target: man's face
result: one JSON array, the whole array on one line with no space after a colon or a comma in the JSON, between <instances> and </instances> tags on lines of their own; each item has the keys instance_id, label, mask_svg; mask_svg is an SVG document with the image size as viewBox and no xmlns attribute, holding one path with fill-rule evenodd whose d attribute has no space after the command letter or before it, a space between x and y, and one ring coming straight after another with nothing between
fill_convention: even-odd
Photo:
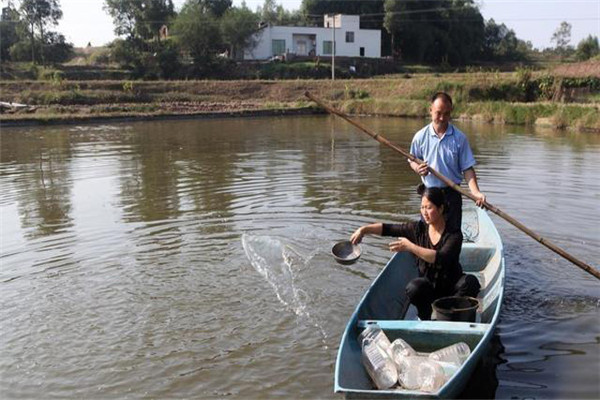
<instances>
[{"instance_id":1,"label":"man's face","mask_svg":"<svg viewBox=\"0 0 600 400\"><path fill-rule=\"evenodd\" d=\"M437 133L443 133L446 129L451 118L452 106L442 98L437 98L432 104L430 108L430 112L431 118L434 128Z\"/></svg>"}]
</instances>

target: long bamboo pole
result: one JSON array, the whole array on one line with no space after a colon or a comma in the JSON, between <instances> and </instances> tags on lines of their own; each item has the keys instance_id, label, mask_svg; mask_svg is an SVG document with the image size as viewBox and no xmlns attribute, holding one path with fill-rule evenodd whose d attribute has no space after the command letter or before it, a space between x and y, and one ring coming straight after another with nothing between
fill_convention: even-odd
<instances>
[{"instance_id":1,"label":"long bamboo pole","mask_svg":"<svg viewBox=\"0 0 600 400\"><path fill-rule=\"evenodd\" d=\"M538 242L592 275L600 280L600 271L580 260L536 233L506 213L486 201L484 204L485 208L491 211L531 237ZM379 142L391 148L406 157L410 160L419 164L424 162L390 141L349 117L344 113L326 104L307 91L304 95L330 113L338 116L355 126ZM473 201L477 200L473 195L431 167L428 167L429 172L452 188Z\"/></svg>"}]
</instances>

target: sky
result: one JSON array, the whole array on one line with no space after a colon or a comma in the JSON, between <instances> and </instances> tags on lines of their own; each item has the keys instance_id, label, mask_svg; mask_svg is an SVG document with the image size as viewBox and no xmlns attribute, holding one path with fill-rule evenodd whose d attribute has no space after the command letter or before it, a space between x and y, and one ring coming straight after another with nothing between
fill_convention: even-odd
<instances>
[{"instance_id":1,"label":"sky","mask_svg":"<svg viewBox=\"0 0 600 400\"><path fill-rule=\"evenodd\" d=\"M570 45L575 46L589 35L600 37L600 0L476 0L482 14L485 20L494 19L496 23L503 23L509 28L515 31L518 38L532 43L535 48L541 49L554 46L550 39L563 20L572 25ZM56 29L77 47L86 46L89 42L94 46L106 44L115 38L112 20L103 9L104 0L59 0L63 11L63 18ZM301 0L275 0L287 10L294 10L300 8ZM262 5L265 0L246 0L247 6L253 10ZM184 4L185 0L173 0L177 10ZM234 0L234 5L239 6L243 0ZM8 0L1 0L2 4L6 4Z\"/></svg>"}]
</instances>

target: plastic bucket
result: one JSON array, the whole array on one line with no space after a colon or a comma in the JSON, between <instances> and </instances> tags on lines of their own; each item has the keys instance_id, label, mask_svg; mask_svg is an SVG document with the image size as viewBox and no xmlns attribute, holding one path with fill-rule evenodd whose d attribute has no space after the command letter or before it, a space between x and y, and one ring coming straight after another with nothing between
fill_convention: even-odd
<instances>
[{"instance_id":1,"label":"plastic bucket","mask_svg":"<svg viewBox=\"0 0 600 400\"><path fill-rule=\"evenodd\" d=\"M437 320L449 321L476 322L476 312L479 305L479 300L475 298L471 297L450 296L437 299L433 302L432 306L436 313Z\"/></svg>"}]
</instances>

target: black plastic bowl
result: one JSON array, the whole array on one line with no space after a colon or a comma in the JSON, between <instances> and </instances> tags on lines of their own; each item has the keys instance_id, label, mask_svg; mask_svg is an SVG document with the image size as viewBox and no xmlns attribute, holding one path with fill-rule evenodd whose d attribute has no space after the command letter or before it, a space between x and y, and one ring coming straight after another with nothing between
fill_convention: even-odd
<instances>
[{"instance_id":1,"label":"black plastic bowl","mask_svg":"<svg viewBox=\"0 0 600 400\"><path fill-rule=\"evenodd\" d=\"M346 265L351 264L355 262L360 258L361 254L361 249L359 245L355 245L348 241L342 241L335 244L332 248L332 254L338 263Z\"/></svg>"},{"instance_id":2,"label":"black plastic bowl","mask_svg":"<svg viewBox=\"0 0 600 400\"><path fill-rule=\"evenodd\" d=\"M471 297L449 296L451 297L446 297L440 298L434 301L432 306L436 313L437 320L452 321L475 322L476 318L476 312L479 305L479 300L475 298Z\"/></svg>"}]
</instances>

